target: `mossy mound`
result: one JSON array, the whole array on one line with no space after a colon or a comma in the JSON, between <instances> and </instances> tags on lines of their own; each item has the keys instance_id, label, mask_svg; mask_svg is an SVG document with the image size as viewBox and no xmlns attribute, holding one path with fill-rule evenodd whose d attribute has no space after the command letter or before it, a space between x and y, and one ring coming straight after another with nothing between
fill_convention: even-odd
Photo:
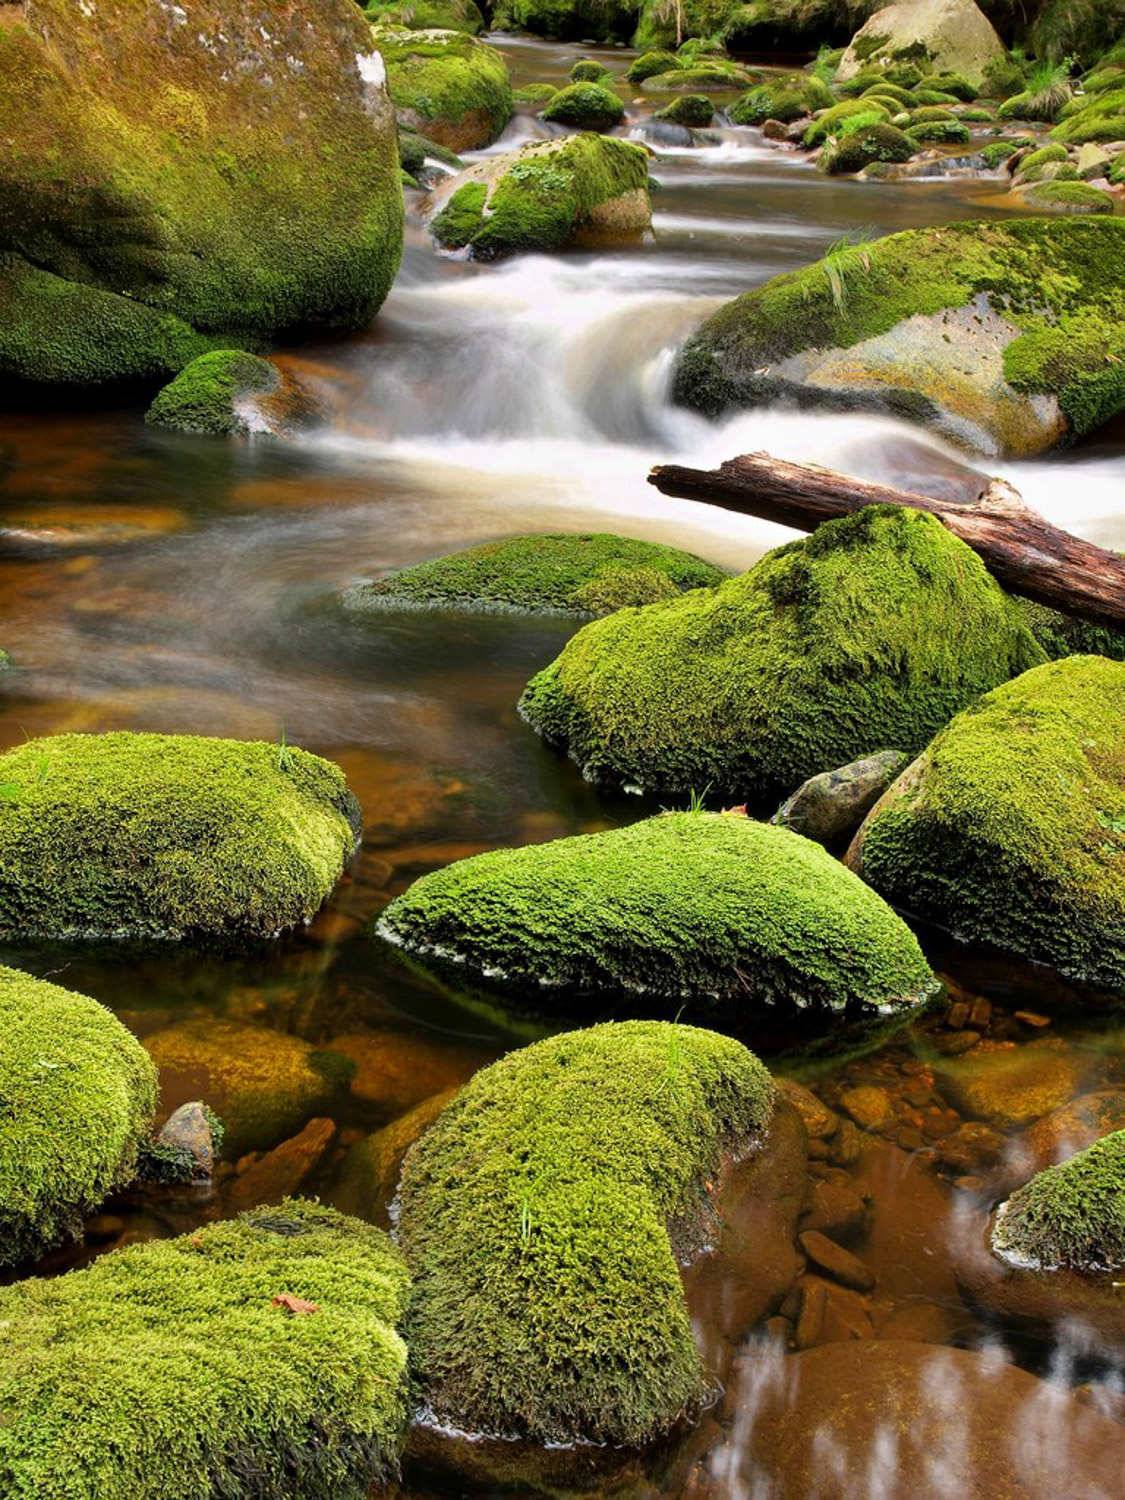
<instances>
[{"instance_id":1,"label":"mossy mound","mask_svg":"<svg viewBox=\"0 0 1125 1500\"><path fill-rule=\"evenodd\" d=\"M1090 96L1078 96L1060 112L1060 119L1051 132L1052 139L1069 144L1125 140L1125 87L1102 91Z\"/></svg>"},{"instance_id":2,"label":"mossy mound","mask_svg":"<svg viewBox=\"0 0 1125 1500\"><path fill-rule=\"evenodd\" d=\"M674 398L713 416L731 407L791 402L810 407L880 410L934 426L968 446L992 453L1032 454L1091 431L1125 406L1125 327L1117 314L1125 288L1125 219L1066 219L968 223L905 232L833 252L816 265L780 276L720 308L684 346L674 374Z\"/></svg>"},{"instance_id":3,"label":"mossy mound","mask_svg":"<svg viewBox=\"0 0 1125 1500\"><path fill-rule=\"evenodd\" d=\"M1069 978L1116 990L1125 989L1125 665L1094 656L1076 656L1038 667L994 691L956 717L870 813L849 853L849 862L892 903L946 927L965 940L982 941L1050 966Z\"/></svg>"},{"instance_id":4,"label":"mossy mound","mask_svg":"<svg viewBox=\"0 0 1125 1500\"><path fill-rule=\"evenodd\" d=\"M1118 1131L1100 1139L1068 1160L1044 1169L1014 1193L998 1210L990 1239L995 1252L1017 1267L1046 1271L1064 1268L1077 1271L1117 1270L1125 1265L1125 1131Z\"/></svg>"},{"instance_id":5,"label":"mossy mound","mask_svg":"<svg viewBox=\"0 0 1125 1500\"><path fill-rule=\"evenodd\" d=\"M834 146L825 148L820 164L831 174L847 174L861 171L876 162L901 163L910 160L917 150L915 142L903 132L888 124L878 124L864 129L845 137Z\"/></svg>"},{"instance_id":6,"label":"mossy mound","mask_svg":"<svg viewBox=\"0 0 1125 1500\"><path fill-rule=\"evenodd\" d=\"M1075 215L1112 215L1115 211L1115 201L1111 194L1088 183L1072 180L1057 179L1033 183L1021 192L1021 197L1028 206L1045 213Z\"/></svg>"},{"instance_id":7,"label":"mossy mound","mask_svg":"<svg viewBox=\"0 0 1125 1500\"><path fill-rule=\"evenodd\" d=\"M662 73L673 71L680 63L675 53L667 51L649 51L643 53L632 62L625 75L627 80L638 84Z\"/></svg>"},{"instance_id":8,"label":"mossy mound","mask_svg":"<svg viewBox=\"0 0 1125 1500\"><path fill-rule=\"evenodd\" d=\"M32 740L0 756L0 780L9 790L0 819L0 933L3 937L264 939L310 919L335 885L356 843L359 809L338 767L302 750L259 742L122 732L62 735Z\"/></svg>"},{"instance_id":9,"label":"mossy mound","mask_svg":"<svg viewBox=\"0 0 1125 1500\"><path fill-rule=\"evenodd\" d=\"M921 121L912 124L907 128L906 135L918 146L938 144L968 144L972 138L968 127L957 119Z\"/></svg>"},{"instance_id":10,"label":"mossy mound","mask_svg":"<svg viewBox=\"0 0 1125 1500\"><path fill-rule=\"evenodd\" d=\"M744 89L757 80L755 75L735 64L712 59L678 67L668 72L651 76L640 85L643 92L673 92L683 90L723 92Z\"/></svg>"},{"instance_id":11,"label":"mossy mound","mask_svg":"<svg viewBox=\"0 0 1125 1500\"><path fill-rule=\"evenodd\" d=\"M639 1444L657 1437L704 1401L709 1386L693 1339L676 1257L705 1245L715 1215L707 1191L727 1151L742 1151L768 1126L774 1089L764 1066L738 1042L701 1030L658 1021L606 1025L549 1039L514 1053L475 1075L405 1158L398 1234L415 1282L405 1327L413 1368L428 1406L441 1421L468 1431L527 1437L537 1441Z\"/></svg>"},{"instance_id":12,"label":"mossy mound","mask_svg":"<svg viewBox=\"0 0 1125 1500\"><path fill-rule=\"evenodd\" d=\"M253 347L289 329L363 326L377 309L393 280L401 250L403 213L391 111L362 14L351 0L312 0L298 11L280 13L268 0L250 0L235 13L211 0L193 4L189 26L177 12L125 4L74 6L66 0L28 0L0 22L0 219L4 225L0 275L0 377L42 383L74 384L166 378L216 344Z\"/></svg>"},{"instance_id":13,"label":"mossy mound","mask_svg":"<svg viewBox=\"0 0 1125 1500\"><path fill-rule=\"evenodd\" d=\"M821 112L806 130L803 139L804 145L810 149L822 145L828 140L843 133L848 122L853 122L852 129L863 128L890 121L890 111L868 99L856 99L843 101Z\"/></svg>"},{"instance_id":14,"label":"mossy mound","mask_svg":"<svg viewBox=\"0 0 1125 1500\"><path fill-rule=\"evenodd\" d=\"M689 94L675 99L655 112L653 118L681 125L688 128L705 128L712 123L714 116L714 105L705 95Z\"/></svg>"},{"instance_id":15,"label":"mossy mound","mask_svg":"<svg viewBox=\"0 0 1125 1500\"><path fill-rule=\"evenodd\" d=\"M823 82L813 75L796 74L784 76L750 88L728 109L728 116L735 125L760 125L768 119L791 123L817 111L832 107L835 102L832 93Z\"/></svg>"},{"instance_id":16,"label":"mossy mound","mask_svg":"<svg viewBox=\"0 0 1125 1500\"><path fill-rule=\"evenodd\" d=\"M417 131L453 151L460 152L485 147L497 138L512 117L513 101L507 66L500 52L463 32L442 29L408 30L382 26L372 29L373 41L386 66L387 84L400 126Z\"/></svg>"},{"instance_id":17,"label":"mossy mound","mask_svg":"<svg viewBox=\"0 0 1125 1500\"><path fill-rule=\"evenodd\" d=\"M778 1003L789 1006L844 1009L853 1004L892 1005L915 1001L933 981L913 935L885 904L814 842L739 814L687 813L662 814L627 828L475 856L425 876L387 908L378 924L380 933L415 954L434 955L525 994L529 988L583 995L637 992L669 1002L715 1000L742 1013Z\"/></svg>"},{"instance_id":18,"label":"mossy mound","mask_svg":"<svg viewBox=\"0 0 1125 1500\"><path fill-rule=\"evenodd\" d=\"M709 785L716 796L770 807L812 775L889 747L916 753L959 709L1044 656L976 555L933 518L916 511L870 508L770 553L747 573L707 591L596 621L579 631L552 665L531 680L520 705L527 720L551 743L566 747L588 779L683 796Z\"/></svg>"},{"instance_id":19,"label":"mossy mound","mask_svg":"<svg viewBox=\"0 0 1125 1500\"><path fill-rule=\"evenodd\" d=\"M603 132L611 130L622 122L625 112L620 99L612 90L596 82L578 82L561 89L548 103L541 116L544 121L565 125L581 130Z\"/></svg>"},{"instance_id":20,"label":"mossy mound","mask_svg":"<svg viewBox=\"0 0 1125 1500\"><path fill-rule=\"evenodd\" d=\"M648 158L644 147L612 137L586 133L533 143L515 152L492 156L439 187L433 198L430 231L441 246L451 249L467 248L474 259L490 260L516 253L557 251L578 241L638 237L651 223Z\"/></svg>"},{"instance_id":21,"label":"mossy mound","mask_svg":"<svg viewBox=\"0 0 1125 1500\"><path fill-rule=\"evenodd\" d=\"M0 1265L34 1258L65 1237L80 1234L82 1218L134 1175L139 1146L147 1135L156 1104L156 1072L142 1047L109 1012L92 999L11 969L0 967L0 1102Z\"/></svg>"},{"instance_id":22,"label":"mossy mound","mask_svg":"<svg viewBox=\"0 0 1125 1500\"><path fill-rule=\"evenodd\" d=\"M244 407L247 398L276 390L281 382L278 371L269 361L241 351L223 350L199 356L183 369L156 397L146 413L145 421L150 425L186 432L228 436L248 434L250 426Z\"/></svg>"},{"instance_id":23,"label":"mossy mound","mask_svg":"<svg viewBox=\"0 0 1125 1500\"><path fill-rule=\"evenodd\" d=\"M375 25L417 30L441 29L459 31L475 36L485 29L484 15L473 0L390 0L390 4L377 0L369 0L364 9L365 17Z\"/></svg>"},{"instance_id":24,"label":"mossy mound","mask_svg":"<svg viewBox=\"0 0 1125 1500\"><path fill-rule=\"evenodd\" d=\"M361 1500L373 1484L393 1475L408 1414L405 1347L395 1328L406 1302L409 1281L401 1255L381 1231L316 1204L290 1201L169 1240L146 1243L104 1256L88 1269L49 1280L28 1280L0 1290L0 1320L8 1334L0 1375L0 1489L9 1500L304 1500Z\"/></svg>"},{"instance_id":25,"label":"mossy mound","mask_svg":"<svg viewBox=\"0 0 1125 1500\"><path fill-rule=\"evenodd\" d=\"M345 602L352 608L434 607L555 613L585 616L610 612L594 602L624 594L628 603L642 604L688 589L714 585L725 576L721 570L690 554L665 546L604 533L588 534L535 534L486 543L444 557L415 565L349 591Z\"/></svg>"},{"instance_id":26,"label":"mossy mound","mask_svg":"<svg viewBox=\"0 0 1125 1500\"><path fill-rule=\"evenodd\" d=\"M610 69L600 62L594 59L584 58L577 61L571 69L569 76L572 83L605 81L611 77Z\"/></svg>"}]
</instances>

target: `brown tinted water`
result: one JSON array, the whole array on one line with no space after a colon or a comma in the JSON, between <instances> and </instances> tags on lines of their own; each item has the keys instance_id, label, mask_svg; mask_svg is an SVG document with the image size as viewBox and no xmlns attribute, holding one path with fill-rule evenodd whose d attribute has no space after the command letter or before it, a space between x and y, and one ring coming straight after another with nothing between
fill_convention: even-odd
<instances>
[{"instance_id":1,"label":"brown tinted water","mask_svg":"<svg viewBox=\"0 0 1125 1500\"><path fill-rule=\"evenodd\" d=\"M831 181L749 131L720 130L713 145L658 153L655 234L641 246L483 266L437 257L414 224L398 286L370 332L344 343L289 352L331 414L323 429L297 440L236 444L151 432L135 406L0 417L0 640L17 664L0 682L0 746L63 730L147 729L287 740L339 761L364 808L365 838L353 867L309 930L239 957L172 949L2 948L0 959L98 997L142 1038L191 1022L245 1054L277 1037L347 1052L359 1067L349 1092L298 1109L285 1134L326 1113L332 1126L301 1138L310 1168L303 1187L386 1220L388 1190L344 1167L354 1144L513 1046L574 1019L509 1012L413 970L369 934L373 917L417 876L476 851L619 825L654 809L597 794L519 722L514 705L527 678L557 653L573 624L508 616L345 615L336 600L348 582L485 537L531 529L610 529L676 544L738 569L788 534L779 528L660 497L643 482L650 464L671 456L706 463L755 447L952 494L975 477L965 455L889 419L756 412L712 428L666 403L669 351L718 301L815 256L845 232L877 233L999 212L994 185L952 180L899 185ZM1038 1089L1049 1104L1125 1089L1123 1033L1112 1009L999 959L925 936L950 989L919 1023L891 1037L802 1035L723 1020L831 1107L832 1133L812 1139L813 1217L875 1274L870 1292L845 1291L810 1268L795 1293L784 1152L748 1170L775 1173L773 1198L737 1174L726 1193L727 1228L714 1255L685 1273L701 1341L726 1390L696 1424L643 1461L605 1452L487 1455L480 1445L416 1439L401 1496L459 1495L473 1470L484 1492L731 1496L1113 1495L1121 1469L1120 1348L1100 1318L996 1319L965 1282L1024 1122L1011 1102L1013 1057L1028 1059L1014 1096ZM81 1245L53 1255L40 1270L61 1271L121 1243L179 1232L269 1196L272 1180L255 1155L281 1138L257 1141L206 1190L133 1192L105 1206ZM1125 546L1125 442L1112 431L1097 443L1042 462L996 465L1057 523L1110 545ZM978 1166L949 1145L962 1123L945 1074L967 1044L977 1070L996 1081L997 1159ZM507 43L516 82L561 79L585 48ZM918 1396L913 1444L862 1406L892 1378ZM208 1091L215 1078L199 1063L163 1070L165 1107ZM877 1117L871 1132L850 1123L857 1088ZM502 146L542 130L522 115ZM631 105L628 132L653 106Z\"/></svg>"}]
</instances>

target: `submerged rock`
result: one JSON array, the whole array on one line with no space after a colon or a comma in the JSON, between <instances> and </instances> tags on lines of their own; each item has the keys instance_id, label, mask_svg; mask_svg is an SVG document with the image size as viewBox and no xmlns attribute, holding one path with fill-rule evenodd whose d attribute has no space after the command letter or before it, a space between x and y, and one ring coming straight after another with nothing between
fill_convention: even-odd
<instances>
[{"instance_id":1,"label":"submerged rock","mask_svg":"<svg viewBox=\"0 0 1125 1500\"><path fill-rule=\"evenodd\" d=\"M156 1072L142 1047L111 1013L92 999L9 968L0 967L0 1250L0 1266L36 1257L64 1238L80 1235L82 1218L95 1210L111 1192L131 1181L156 1105Z\"/></svg>"},{"instance_id":2,"label":"submerged rock","mask_svg":"<svg viewBox=\"0 0 1125 1500\"><path fill-rule=\"evenodd\" d=\"M932 517L917 511L870 508L769 553L749 572L711 589L595 621L578 632L552 665L531 679L520 710L547 742L565 747L589 780L682 796L709 786L716 797L772 806L808 777L892 745L916 754L956 711L1043 656L978 557Z\"/></svg>"},{"instance_id":3,"label":"submerged rock","mask_svg":"<svg viewBox=\"0 0 1125 1500\"><path fill-rule=\"evenodd\" d=\"M373 29L374 44L386 65L387 83L400 126L415 130L452 151L462 152L487 146L498 137L512 116L513 102L507 67L500 52L463 32L439 29L409 30L380 26Z\"/></svg>"},{"instance_id":4,"label":"submerged rock","mask_svg":"<svg viewBox=\"0 0 1125 1500\"><path fill-rule=\"evenodd\" d=\"M984 942L1052 967L1068 978L1114 990L1125 990L1125 665L1094 656L1075 656L1041 666L995 690L956 717L883 797L868 816L848 854L848 863L894 904L949 929L963 940Z\"/></svg>"},{"instance_id":5,"label":"submerged rock","mask_svg":"<svg viewBox=\"0 0 1125 1500\"><path fill-rule=\"evenodd\" d=\"M850 837L860 825L869 810L909 762L909 755L897 750L885 750L832 771L824 772L807 780L779 808L770 821L829 847Z\"/></svg>"},{"instance_id":6,"label":"submerged rock","mask_svg":"<svg viewBox=\"0 0 1125 1500\"><path fill-rule=\"evenodd\" d=\"M674 399L714 416L733 407L789 402L808 408L879 410L932 426L962 444L985 453L1025 457L1088 433L1125 406L1125 337L1115 310L1125 292L1125 218L1063 220L960 224L901 233L836 251L809 268L784 274L727 304L709 319L681 350L674 376Z\"/></svg>"},{"instance_id":7,"label":"submerged rock","mask_svg":"<svg viewBox=\"0 0 1125 1500\"><path fill-rule=\"evenodd\" d=\"M865 68L876 64L923 63L927 72L956 73L978 86L984 82L989 65L1004 59L1004 48L994 28L973 0L910 0L881 8L867 20L853 38L838 66L836 77L841 84L857 76Z\"/></svg>"},{"instance_id":8,"label":"submerged rock","mask_svg":"<svg viewBox=\"0 0 1125 1500\"><path fill-rule=\"evenodd\" d=\"M610 137L584 134L532 143L515 152L491 156L441 185L431 199L430 231L439 244L448 249L467 249L473 258L487 260L514 253L555 251L578 242L639 237L650 225L648 154L643 146Z\"/></svg>"},{"instance_id":9,"label":"submerged rock","mask_svg":"<svg viewBox=\"0 0 1125 1500\"><path fill-rule=\"evenodd\" d=\"M198 1500L202 1497L297 1494L316 1500L362 1494L394 1473L408 1416L405 1345L395 1330L406 1301L409 1280L401 1256L383 1232L313 1203L293 1202L109 1254L81 1273L18 1283L0 1290L0 1320L9 1335L0 1371L0 1488L6 1496L66 1496L66 1500Z\"/></svg>"},{"instance_id":10,"label":"submerged rock","mask_svg":"<svg viewBox=\"0 0 1125 1500\"><path fill-rule=\"evenodd\" d=\"M1022 1045L980 1042L964 1056L934 1062L935 1084L941 1094L962 1114L1007 1131L1026 1126L1064 1105L1083 1083L1083 1061L1055 1038L1045 1038Z\"/></svg>"},{"instance_id":11,"label":"submerged rock","mask_svg":"<svg viewBox=\"0 0 1125 1500\"><path fill-rule=\"evenodd\" d=\"M351 588L344 598L351 609L440 608L519 611L588 616L604 614L622 606L648 603L693 588L714 585L725 576L722 570L693 555L663 545L601 533L522 535L486 543L389 573L376 581Z\"/></svg>"},{"instance_id":12,"label":"submerged rock","mask_svg":"<svg viewBox=\"0 0 1125 1500\"><path fill-rule=\"evenodd\" d=\"M389 1124L358 1141L349 1150L327 1195L331 1202L345 1212L352 1213L366 1220L390 1225L391 1219L389 1209L396 1192L404 1159L408 1151L456 1095L457 1089L451 1088L424 1099Z\"/></svg>"},{"instance_id":13,"label":"submerged rock","mask_svg":"<svg viewBox=\"0 0 1125 1500\"><path fill-rule=\"evenodd\" d=\"M1125 1265L1125 1130L1107 1135L1068 1160L1044 1169L1017 1191L997 1210L990 1239L994 1252L1014 1266L1050 1272L1060 1268L1077 1271L1118 1270Z\"/></svg>"},{"instance_id":14,"label":"submerged rock","mask_svg":"<svg viewBox=\"0 0 1125 1500\"><path fill-rule=\"evenodd\" d=\"M33 382L79 384L167 377L215 344L255 344L297 327L362 327L380 305L398 268L403 221L392 113L368 27L352 0L313 0L295 12L255 0L236 9L200 0L190 9L103 4L76 7L65 0L25 0L0 22L0 177L5 205L0 275L0 377Z\"/></svg>"},{"instance_id":15,"label":"submerged rock","mask_svg":"<svg viewBox=\"0 0 1125 1500\"><path fill-rule=\"evenodd\" d=\"M704 1401L709 1385L692 1334L676 1259L706 1245L717 1215L707 1193L727 1153L745 1153L771 1122L774 1088L763 1065L739 1043L706 1031L658 1022L632 1022L565 1034L513 1053L475 1076L406 1156L401 1188L400 1240L415 1282L406 1327L413 1371L437 1421L465 1431L563 1443L641 1444L660 1435Z\"/></svg>"},{"instance_id":16,"label":"submerged rock","mask_svg":"<svg viewBox=\"0 0 1125 1500\"><path fill-rule=\"evenodd\" d=\"M771 1004L842 1009L850 1004L895 1005L919 999L933 982L915 938L897 916L820 847L789 832L734 814L666 813L622 829L474 856L423 877L384 911L377 930L413 952L463 964L475 975L526 990L605 995L632 990L666 1002L714 1000L750 1013Z\"/></svg>"},{"instance_id":17,"label":"submerged rock","mask_svg":"<svg viewBox=\"0 0 1125 1500\"><path fill-rule=\"evenodd\" d=\"M233 941L269 937L311 918L333 888L355 847L360 813L338 767L300 749L257 742L122 732L55 736L30 741L0 756L0 780L11 789L0 825L0 935L7 937L195 938Z\"/></svg>"}]
</instances>

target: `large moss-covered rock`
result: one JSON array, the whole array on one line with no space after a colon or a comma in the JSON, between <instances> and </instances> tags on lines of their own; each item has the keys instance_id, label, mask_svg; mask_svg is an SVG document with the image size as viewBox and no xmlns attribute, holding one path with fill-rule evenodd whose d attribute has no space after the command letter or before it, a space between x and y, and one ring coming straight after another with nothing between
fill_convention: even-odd
<instances>
[{"instance_id":1,"label":"large moss-covered rock","mask_svg":"<svg viewBox=\"0 0 1125 1500\"><path fill-rule=\"evenodd\" d=\"M963 939L984 941L1053 967L1068 977L1113 989L1125 989L1125 665L1098 657L1075 656L1041 666L1000 687L957 716L871 811L849 853L849 863L892 902L952 930Z\"/></svg>"},{"instance_id":2,"label":"large moss-covered rock","mask_svg":"<svg viewBox=\"0 0 1125 1500\"><path fill-rule=\"evenodd\" d=\"M829 88L816 75L792 74L773 78L751 88L731 105L727 113L733 124L740 125L760 125L769 120L791 123L817 111L831 109L836 102Z\"/></svg>"},{"instance_id":3,"label":"large moss-covered rock","mask_svg":"<svg viewBox=\"0 0 1125 1500\"><path fill-rule=\"evenodd\" d=\"M586 81L573 83L555 94L542 112L542 118L548 122L572 127L576 129L602 132L611 130L621 123L624 117L624 108L618 96L613 90L598 82Z\"/></svg>"},{"instance_id":4,"label":"large moss-covered rock","mask_svg":"<svg viewBox=\"0 0 1125 1500\"><path fill-rule=\"evenodd\" d=\"M314 0L293 13L256 0L236 10L204 0L187 10L113 0L77 7L63 0L27 0L0 20L0 378L71 384L168 376L216 342L250 344L311 324L351 328L366 323L390 288L402 245L402 207L391 110L365 21L352 0Z\"/></svg>"},{"instance_id":5,"label":"large moss-covered rock","mask_svg":"<svg viewBox=\"0 0 1125 1500\"><path fill-rule=\"evenodd\" d=\"M875 12L855 35L841 60L836 76L841 82L848 81L874 62L887 64L908 63L923 65L926 71L955 73L978 85L983 82L988 64L1004 57L1004 49L996 31L973 0L903 0Z\"/></svg>"},{"instance_id":6,"label":"large moss-covered rock","mask_svg":"<svg viewBox=\"0 0 1125 1500\"><path fill-rule=\"evenodd\" d=\"M1115 213L1115 201L1111 194L1089 183L1070 180L1050 180L1033 183L1018 194L1027 206L1043 213L1072 215L1111 214Z\"/></svg>"},{"instance_id":7,"label":"large moss-covered rock","mask_svg":"<svg viewBox=\"0 0 1125 1500\"><path fill-rule=\"evenodd\" d=\"M139 1144L147 1135L156 1102L156 1072L138 1041L106 1010L92 999L8 968L0 968L0 1252L0 1265L34 1257L66 1236L80 1232L82 1218L134 1175Z\"/></svg>"},{"instance_id":8,"label":"large moss-covered rock","mask_svg":"<svg viewBox=\"0 0 1125 1500\"><path fill-rule=\"evenodd\" d=\"M386 66L387 83L400 125L417 131L455 152L483 148L498 137L512 116L513 102L507 66L500 52L463 32L439 29L409 30L380 26L373 30L374 43Z\"/></svg>"},{"instance_id":9,"label":"large moss-covered rock","mask_svg":"<svg viewBox=\"0 0 1125 1500\"><path fill-rule=\"evenodd\" d=\"M338 767L300 749L257 742L122 732L97 735L71 734L32 740L0 756L0 781L6 790L0 825L0 933L3 937L266 938L310 919L335 885L356 843L359 809Z\"/></svg>"},{"instance_id":10,"label":"large moss-covered rock","mask_svg":"<svg viewBox=\"0 0 1125 1500\"><path fill-rule=\"evenodd\" d=\"M415 1282L405 1330L423 1397L438 1419L462 1430L561 1442L641 1443L666 1431L704 1400L709 1385L693 1339L676 1257L703 1247L715 1225L706 1186L716 1178L724 1152L744 1150L770 1122L774 1088L763 1065L739 1043L703 1030L661 1022L632 1022L563 1034L512 1054L476 1075L407 1155L401 1184L399 1234Z\"/></svg>"},{"instance_id":11,"label":"large moss-covered rock","mask_svg":"<svg viewBox=\"0 0 1125 1500\"><path fill-rule=\"evenodd\" d=\"M1125 142L1125 84L1119 87L1097 92L1091 96L1083 95L1076 98L1060 112L1060 118L1051 133L1054 140L1069 144L1080 144L1090 142Z\"/></svg>"},{"instance_id":12,"label":"large moss-covered rock","mask_svg":"<svg viewBox=\"0 0 1125 1500\"><path fill-rule=\"evenodd\" d=\"M933 426L961 443L989 454L1030 455L1091 431L1125 406L1125 327L1116 311L1125 292L1125 220L1113 218L961 224L902 233L839 250L807 269L784 274L724 306L684 345L674 374L675 399L712 415L733 407L786 402L814 408L882 410Z\"/></svg>"},{"instance_id":13,"label":"large moss-covered rock","mask_svg":"<svg viewBox=\"0 0 1125 1500\"><path fill-rule=\"evenodd\" d=\"M446 608L477 610L507 610L585 616L604 614L625 605L638 605L673 596L683 590L717 584L725 576L723 570L679 549L604 533L588 534L533 534L489 542L387 574L373 583L356 586L344 598L353 609Z\"/></svg>"},{"instance_id":14,"label":"large moss-covered rock","mask_svg":"<svg viewBox=\"0 0 1125 1500\"><path fill-rule=\"evenodd\" d=\"M772 805L810 776L889 747L916 753L958 710L1044 656L976 555L933 518L916 511L870 508L769 554L747 573L709 590L586 625L524 692L521 712L548 741L566 748L590 780L682 795L707 788L730 800Z\"/></svg>"},{"instance_id":15,"label":"large moss-covered rock","mask_svg":"<svg viewBox=\"0 0 1125 1500\"><path fill-rule=\"evenodd\" d=\"M685 812L663 814L630 827L470 857L423 877L384 911L378 931L414 953L435 956L519 991L607 994L635 991L655 1002L716 1001L742 1012L774 1004L841 1009L860 1003L884 1006L916 1001L933 984L930 972L906 924L818 845L789 831L734 814Z\"/></svg>"},{"instance_id":16,"label":"large moss-covered rock","mask_svg":"<svg viewBox=\"0 0 1125 1500\"><path fill-rule=\"evenodd\" d=\"M1064 1268L1077 1271L1116 1270L1125 1266L1125 1131L1118 1131L1100 1139L1068 1160L1045 1168L1009 1198L998 1210L990 1238L994 1251L1017 1267L1048 1271Z\"/></svg>"},{"instance_id":17,"label":"large moss-covered rock","mask_svg":"<svg viewBox=\"0 0 1125 1500\"><path fill-rule=\"evenodd\" d=\"M394 1472L408 1413L405 1345L395 1330L407 1297L408 1279L401 1255L380 1230L315 1204L291 1201L168 1240L143 1244L104 1256L89 1269L48 1280L28 1280L0 1290L0 1323L7 1333L0 1368L0 1489L8 1500L355 1500Z\"/></svg>"},{"instance_id":18,"label":"large moss-covered rock","mask_svg":"<svg viewBox=\"0 0 1125 1500\"><path fill-rule=\"evenodd\" d=\"M638 237L651 223L647 152L640 146L617 138L586 134L526 144L519 151L491 156L440 185L431 198L430 230L440 245L452 249L467 248L474 259L490 260L513 253L554 251L582 241Z\"/></svg>"}]
</instances>

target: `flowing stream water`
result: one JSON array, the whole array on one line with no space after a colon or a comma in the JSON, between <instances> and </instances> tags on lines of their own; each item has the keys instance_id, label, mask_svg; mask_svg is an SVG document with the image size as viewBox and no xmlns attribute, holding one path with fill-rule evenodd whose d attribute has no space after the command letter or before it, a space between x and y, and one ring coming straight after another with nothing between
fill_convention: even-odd
<instances>
[{"instance_id":1,"label":"flowing stream water","mask_svg":"<svg viewBox=\"0 0 1125 1500\"><path fill-rule=\"evenodd\" d=\"M0 957L99 997L142 1037L189 1017L224 1018L326 1044L345 1035L369 1043L335 1146L310 1186L328 1193L347 1145L536 1031L417 975L369 935L372 916L419 874L476 851L612 826L653 809L596 794L518 720L514 706L527 677L557 654L573 623L498 616L346 615L335 601L348 582L488 537L529 530L610 530L674 544L739 569L790 535L777 526L661 496L645 482L650 465L673 458L700 466L758 449L946 495L966 492L983 472L1004 474L1052 521L1107 545L1125 547L1125 429L1035 463L974 460L923 431L880 417L754 412L711 425L668 402L671 353L722 300L817 257L843 234L879 233L1001 213L995 183L942 179L896 185L833 180L750 130L726 129L708 146L655 149L654 232L637 246L479 265L435 253L418 222L410 223L400 279L372 329L352 339L283 353L324 404L325 424L297 439L229 443L147 430L137 406L27 412L0 418L0 643L16 660L0 696L0 747L43 733L128 727L286 740L338 760L365 808L365 841L353 869L310 930L239 958L175 951L7 948ZM1077 1345L1005 1339L959 1301L951 1269L962 1215L958 1194L921 1162L909 1134L871 1146L858 1168L878 1226L866 1250L896 1316L921 1309L907 1336L993 1350L1038 1372L1086 1379ZM769 1496L785 1492L782 1476L746 1475L747 1426L777 1371L777 1351L756 1361L752 1394L712 1415L712 1456L695 1458L698 1432L621 1485L582 1478L582 1494ZM1001 963L937 946L934 963L967 993L1044 1012L1083 1066L1075 1092L1125 1082L1125 1054L1113 1020L1069 1019L1064 990ZM50 1258L43 1270L65 1269L114 1244L180 1231L224 1211L224 1184L211 1195L129 1195L109 1206L80 1247ZM588 48L502 39L515 83L561 80ZM901 1083L910 1045L887 1058L821 1065L829 1094L870 1067ZM873 1453L871 1495L919 1494L893 1468ZM462 1493L425 1478L424 1465L406 1472L403 1496ZM518 115L495 150L545 133L532 115ZM168 1104L193 1095L190 1078L164 1078ZM1114 1391L1118 1372L1095 1361L1099 1392ZM627 135L654 106L631 104Z\"/></svg>"}]
</instances>

